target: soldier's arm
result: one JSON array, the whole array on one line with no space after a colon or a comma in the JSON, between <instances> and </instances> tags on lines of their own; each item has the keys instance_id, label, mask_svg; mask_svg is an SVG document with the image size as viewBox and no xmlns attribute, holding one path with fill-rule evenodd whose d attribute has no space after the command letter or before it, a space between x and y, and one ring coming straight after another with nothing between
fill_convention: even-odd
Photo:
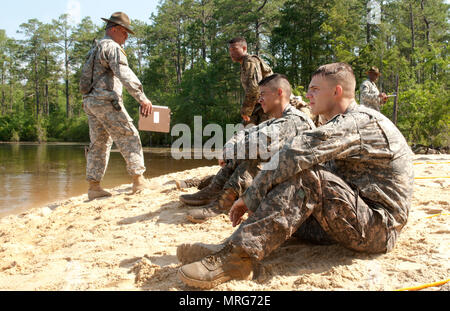
<instances>
[{"instance_id":1,"label":"soldier's arm","mask_svg":"<svg viewBox=\"0 0 450 311\"><path fill-rule=\"evenodd\" d=\"M269 167L276 167L276 169L268 170L262 170L255 178L252 184L241 197L249 210L256 211L259 205L268 192L275 186L283 182L299 173L303 170L309 169L315 165L329 161L333 159L345 158L360 153L360 137L355 120L352 116L340 116L333 121L317 129L305 132L301 135L296 136L287 143L284 146L277 155L273 157L271 161ZM271 163L273 161L277 161L277 163Z\"/></svg>"},{"instance_id":2,"label":"soldier's arm","mask_svg":"<svg viewBox=\"0 0 450 311\"><path fill-rule=\"evenodd\" d=\"M275 150L277 151L280 144L279 141L285 137L287 132L292 132L292 126L289 126L287 118L280 118L279 119L266 121L258 125L237 133L225 145L223 151L223 158L227 160L240 160L257 159L268 160Z\"/></svg>"},{"instance_id":3,"label":"soldier's arm","mask_svg":"<svg viewBox=\"0 0 450 311\"><path fill-rule=\"evenodd\" d=\"M133 98L140 103L149 101L148 100L144 93L142 84L132 70L129 68L127 58L123 51L119 47L115 47L108 50L106 54L108 61L110 67L114 74L122 83L126 89Z\"/></svg>"},{"instance_id":4,"label":"soldier's arm","mask_svg":"<svg viewBox=\"0 0 450 311\"><path fill-rule=\"evenodd\" d=\"M373 104L377 104L381 102L380 101L379 93L371 90L371 88L368 83L363 83L360 88L360 90L361 100L365 101L365 102Z\"/></svg>"},{"instance_id":5,"label":"soldier's arm","mask_svg":"<svg viewBox=\"0 0 450 311\"><path fill-rule=\"evenodd\" d=\"M251 116L255 106L258 100L259 95L258 76L257 72L256 63L252 61L248 61L244 63L243 68L246 74L243 82L245 91L245 97L241 109L241 115Z\"/></svg>"},{"instance_id":6,"label":"soldier's arm","mask_svg":"<svg viewBox=\"0 0 450 311\"><path fill-rule=\"evenodd\" d=\"M238 157L248 159L248 148L249 136L253 135L263 128L266 127L267 121L258 125L238 132L229 140L225 144L223 148L223 159L228 160L236 160Z\"/></svg>"}]
</instances>

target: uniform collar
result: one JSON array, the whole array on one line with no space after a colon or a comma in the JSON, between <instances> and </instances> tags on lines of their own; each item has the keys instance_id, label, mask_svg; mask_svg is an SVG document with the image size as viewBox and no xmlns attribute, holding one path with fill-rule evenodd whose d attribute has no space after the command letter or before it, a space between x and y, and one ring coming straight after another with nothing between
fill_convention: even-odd
<instances>
[{"instance_id":1,"label":"uniform collar","mask_svg":"<svg viewBox=\"0 0 450 311\"><path fill-rule=\"evenodd\" d=\"M291 110L292 106L292 105L288 103L285 108L282 115L285 116L286 116L287 113Z\"/></svg>"},{"instance_id":2,"label":"uniform collar","mask_svg":"<svg viewBox=\"0 0 450 311\"><path fill-rule=\"evenodd\" d=\"M356 109L358 106L357 102L354 100L348 107L344 114L346 114Z\"/></svg>"}]
</instances>

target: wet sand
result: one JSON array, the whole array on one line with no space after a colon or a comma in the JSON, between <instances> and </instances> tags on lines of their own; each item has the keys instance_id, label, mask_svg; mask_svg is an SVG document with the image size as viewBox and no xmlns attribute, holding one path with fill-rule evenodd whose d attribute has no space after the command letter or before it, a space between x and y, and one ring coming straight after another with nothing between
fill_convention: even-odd
<instances>
[{"instance_id":1,"label":"wet sand","mask_svg":"<svg viewBox=\"0 0 450 311\"><path fill-rule=\"evenodd\" d=\"M176 247L182 243L195 242L218 243L234 232L226 215L210 220L203 224L192 224L185 220L185 214L189 208L178 201L179 194L196 192L195 187L179 192L170 180L204 176L218 172L218 166L210 166L165 175L151 179L162 186L157 190L146 190L138 195L129 195L131 184L126 184L112 189L113 197L89 202L86 194L19 214L0 218L0 290L193 290L179 281L176 274L180 265L176 256ZM450 231L449 227L450 197L450 155L416 155L414 167L416 177L426 177L416 179L412 207L408 223L402 232L393 251L387 254L371 255L354 252L336 245L318 246L296 241L288 242L261 262L260 272L250 281L233 281L217 286L216 290L392 290L450 279ZM449 291L450 283L440 286L425 289Z\"/></svg>"}]
</instances>

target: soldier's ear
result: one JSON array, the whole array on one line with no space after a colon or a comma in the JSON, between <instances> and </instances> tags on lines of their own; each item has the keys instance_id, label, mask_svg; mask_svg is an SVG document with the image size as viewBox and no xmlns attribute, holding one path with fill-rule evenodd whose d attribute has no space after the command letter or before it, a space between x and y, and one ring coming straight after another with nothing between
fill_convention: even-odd
<instances>
[{"instance_id":1,"label":"soldier's ear","mask_svg":"<svg viewBox=\"0 0 450 311\"><path fill-rule=\"evenodd\" d=\"M282 88L278 88L277 91L278 96L282 96L283 94L283 89Z\"/></svg>"},{"instance_id":2,"label":"soldier's ear","mask_svg":"<svg viewBox=\"0 0 450 311\"><path fill-rule=\"evenodd\" d=\"M336 84L335 91L334 95L338 97L341 97L343 94L343 88L342 86L338 84L337 86Z\"/></svg>"}]
</instances>

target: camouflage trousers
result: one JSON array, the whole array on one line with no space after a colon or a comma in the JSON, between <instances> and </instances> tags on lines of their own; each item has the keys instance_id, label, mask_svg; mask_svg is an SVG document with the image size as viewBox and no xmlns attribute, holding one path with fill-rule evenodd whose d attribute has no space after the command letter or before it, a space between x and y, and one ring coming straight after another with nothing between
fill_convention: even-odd
<instances>
[{"instance_id":1,"label":"camouflage trousers","mask_svg":"<svg viewBox=\"0 0 450 311\"><path fill-rule=\"evenodd\" d=\"M312 169L304 171L284 182L274 187L266 196L255 213L240 225L230 238L231 243L242 248L251 256L258 260L263 259L280 246L288 239L296 233L302 237L311 238L312 242L334 241L347 248L357 251L371 253L385 253L393 247L394 239L388 241L387 237L391 235L387 228L387 214L382 208L372 208L345 182L339 177L321 167L317 166Z\"/></svg>"},{"instance_id":2,"label":"camouflage trousers","mask_svg":"<svg viewBox=\"0 0 450 311\"><path fill-rule=\"evenodd\" d=\"M83 106L88 118L90 137L91 142L87 156L87 167L86 172L88 181L101 181L106 171L109 160L111 147L114 142L125 160L128 173L131 175L142 175L146 170L145 166L142 146L138 131L133 124L132 120L121 103L122 111L115 110L109 101L99 100L92 97L86 97L83 102Z\"/></svg>"},{"instance_id":3,"label":"camouflage trousers","mask_svg":"<svg viewBox=\"0 0 450 311\"><path fill-rule=\"evenodd\" d=\"M246 160L244 161L240 161L236 163L237 167L234 170L232 174L225 184L223 189L233 189L240 197L244 193L247 188L251 185L255 176L259 173L261 169L259 160Z\"/></svg>"},{"instance_id":4,"label":"camouflage trousers","mask_svg":"<svg viewBox=\"0 0 450 311\"><path fill-rule=\"evenodd\" d=\"M219 171L213 178L210 183L215 183L216 186L225 189L233 189L239 196L243 194L246 189L250 186L254 178L260 170L259 160L231 160L233 161L228 161L226 165L222 168ZM201 180L205 183L209 177L208 176Z\"/></svg>"}]
</instances>

